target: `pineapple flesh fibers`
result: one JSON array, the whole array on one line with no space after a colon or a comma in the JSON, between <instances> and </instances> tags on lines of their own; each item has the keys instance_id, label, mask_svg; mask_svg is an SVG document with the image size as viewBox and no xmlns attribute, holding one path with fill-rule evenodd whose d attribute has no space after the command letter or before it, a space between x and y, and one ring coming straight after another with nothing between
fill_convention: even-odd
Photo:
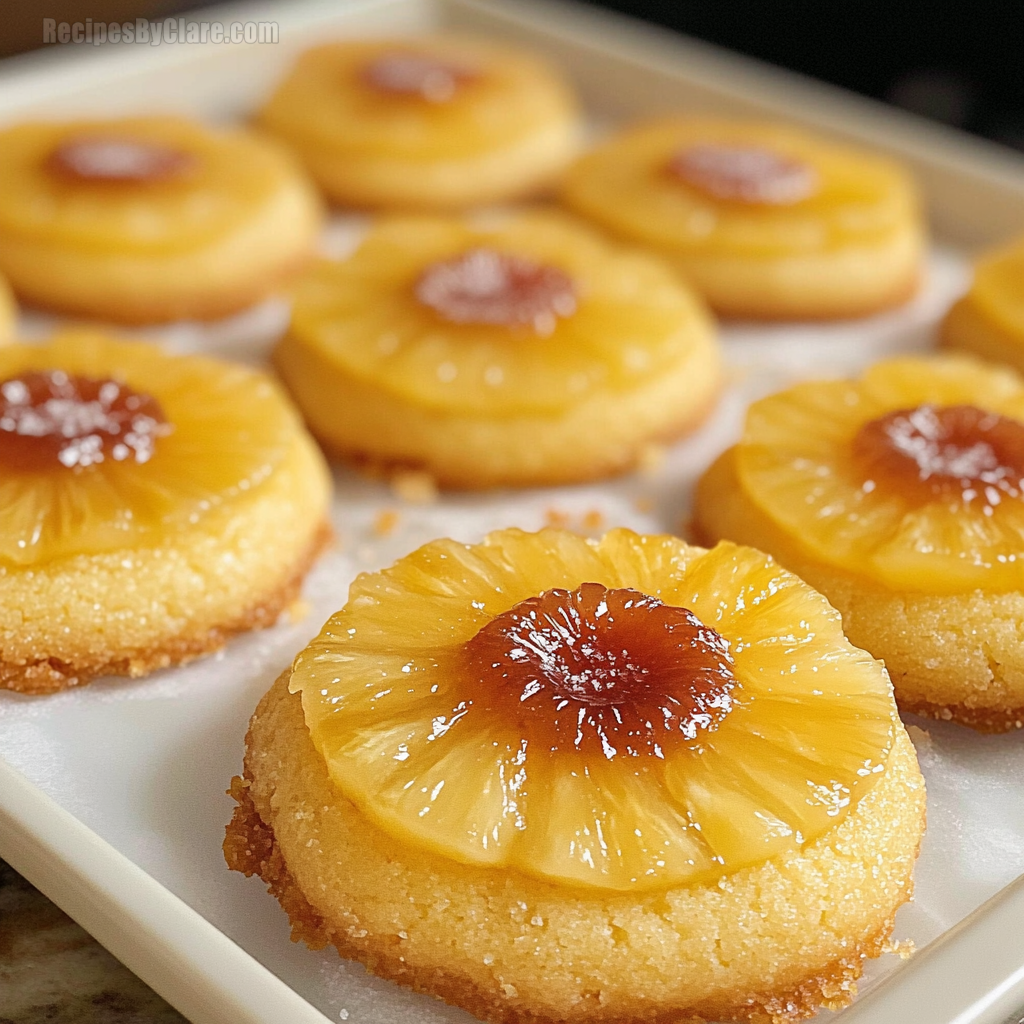
<instances>
[{"instance_id":1,"label":"pineapple flesh fibers","mask_svg":"<svg viewBox=\"0 0 1024 1024\"><path fill-rule=\"evenodd\" d=\"M593 232L566 216L529 212L478 226L448 218L394 217L379 223L354 255L342 263L321 262L298 285L290 334L301 344L325 356L348 375L423 408L493 417L529 414L555 415L603 389L626 393L674 368L706 342L711 327L701 304L662 264L636 252L613 248ZM444 303L446 278L475 269L483 274L487 257L521 268L520 277L532 271L550 307L529 318L514 307L503 322L488 322L468 306L460 319L459 308Z\"/></svg>"},{"instance_id":2,"label":"pineapple flesh fibers","mask_svg":"<svg viewBox=\"0 0 1024 1024\"><path fill-rule=\"evenodd\" d=\"M295 416L270 378L251 370L199 357L173 357L146 343L112 340L96 332L68 331L43 345L13 345L0 349L0 515L0 560L28 567L66 556L161 543L169 534L188 528L211 510L260 485L286 457L297 428Z\"/></svg>"},{"instance_id":3,"label":"pineapple flesh fibers","mask_svg":"<svg viewBox=\"0 0 1024 1024\"><path fill-rule=\"evenodd\" d=\"M444 540L428 544L382 572L359 576L346 604L295 662L290 686L302 694L307 726L336 786L372 821L397 839L468 864L510 868L556 883L619 890L665 887L707 879L803 846L839 823L885 769L896 725L889 681L881 664L847 643L837 614L822 597L760 553L724 542L709 553L667 536L640 536L620 528L596 543L562 531L501 531L475 547Z\"/></svg>"},{"instance_id":4,"label":"pineapple flesh fibers","mask_svg":"<svg viewBox=\"0 0 1024 1024\"><path fill-rule=\"evenodd\" d=\"M804 383L753 404L736 457L738 478L746 496L813 559L867 577L896 591L955 593L975 589L996 592L1024 589L1024 562L1020 557L1024 536L1024 383L1016 374L963 357L928 358L906 357L875 364L860 380Z\"/></svg>"}]
</instances>

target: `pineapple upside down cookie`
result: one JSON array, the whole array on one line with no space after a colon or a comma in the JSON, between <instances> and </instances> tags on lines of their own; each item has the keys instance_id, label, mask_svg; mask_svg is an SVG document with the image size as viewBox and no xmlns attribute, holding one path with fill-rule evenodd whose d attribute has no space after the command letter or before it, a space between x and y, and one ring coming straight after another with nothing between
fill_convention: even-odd
<instances>
[{"instance_id":1,"label":"pineapple upside down cookie","mask_svg":"<svg viewBox=\"0 0 1024 1024\"><path fill-rule=\"evenodd\" d=\"M244 775L231 784L238 804L223 847L231 868L261 875L291 917L294 938L359 959L374 972L445 999L493 1022L718 1020L789 1021L850 1000L865 957L879 955L897 908L911 896L911 874L924 824L924 788L912 746L897 716L884 667L844 639L838 615L822 597L760 552L726 543L709 552L667 536L641 536L620 528L596 542L559 530L495 532L477 546L436 540L383 571L358 577L344 606L265 696L250 723Z\"/></svg>"},{"instance_id":2,"label":"pineapple upside down cookie","mask_svg":"<svg viewBox=\"0 0 1024 1024\"><path fill-rule=\"evenodd\" d=\"M915 292L921 275L924 233L914 186L906 171L890 160L822 140L788 127L765 123L674 117L627 128L578 160L570 169L562 186L562 198L571 208L627 240L654 249L673 263L721 315L756 319L829 319L865 315L903 302Z\"/></svg>"},{"instance_id":3,"label":"pineapple upside down cookie","mask_svg":"<svg viewBox=\"0 0 1024 1024\"><path fill-rule=\"evenodd\" d=\"M941 343L944 347L968 351L987 359L1010 364L1019 371L1024 372L1024 237L985 256L977 264L971 289L949 311L940 329Z\"/></svg>"},{"instance_id":4,"label":"pineapple upside down cookie","mask_svg":"<svg viewBox=\"0 0 1024 1024\"><path fill-rule=\"evenodd\" d=\"M858 380L803 383L752 405L742 439L710 468L697 486L694 519L698 538L705 543L724 537L765 550L827 596L842 614L851 641L885 661L901 708L995 732L1024 725L1024 558L1024 379L966 356L935 357L903 357L875 364Z\"/></svg>"},{"instance_id":5,"label":"pineapple upside down cookie","mask_svg":"<svg viewBox=\"0 0 1024 1024\"><path fill-rule=\"evenodd\" d=\"M233 313L266 297L311 256L322 215L319 199L292 157L274 141L240 129L212 129L176 116L57 123L23 123L0 132L0 268L22 300L45 308L122 323L145 323L184 319L211 319Z\"/></svg>"},{"instance_id":6,"label":"pineapple upside down cookie","mask_svg":"<svg viewBox=\"0 0 1024 1024\"><path fill-rule=\"evenodd\" d=\"M331 534L326 524L329 479L322 457L279 387L263 373L206 358L169 356L148 343L115 340L94 331L68 331L41 345L16 344L0 348L0 687L36 694L59 690L108 674L137 676L217 649L234 633L271 624L297 594L301 579Z\"/></svg>"},{"instance_id":7,"label":"pineapple upside down cookie","mask_svg":"<svg viewBox=\"0 0 1024 1024\"><path fill-rule=\"evenodd\" d=\"M577 103L567 85L538 58L481 41L458 37L430 36L416 39L336 42L306 51L260 113L261 123L295 150L328 197L339 204L362 207L446 209L503 201L531 194L551 181L577 153L579 132Z\"/></svg>"},{"instance_id":8,"label":"pineapple upside down cookie","mask_svg":"<svg viewBox=\"0 0 1024 1024\"><path fill-rule=\"evenodd\" d=\"M629 468L651 440L676 436L696 426L710 409L719 389L720 359L714 327L700 300L655 257L611 245L567 214L531 211L468 220L423 216L390 217L377 224L354 255L342 262L321 261L297 284L291 327L274 354L275 364L318 438L334 453L373 465L408 465L426 469L442 484L466 487L552 483L593 478Z\"/></svg>"}]
</instances>

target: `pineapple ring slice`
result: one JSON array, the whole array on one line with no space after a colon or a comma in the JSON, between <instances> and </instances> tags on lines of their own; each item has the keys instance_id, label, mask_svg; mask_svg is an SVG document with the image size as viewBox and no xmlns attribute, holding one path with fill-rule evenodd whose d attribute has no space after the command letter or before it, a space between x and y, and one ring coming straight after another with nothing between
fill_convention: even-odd
<instances>
[{"instance_id":1,"label":"pineapple ring slice","mask_svg":"<svg viewBox=\"0 0 1024 1024\"><path fill-rule=\"evenodd\" d=\"M108 459L89 465L6 466L0 478L0 562L21 566L35 566L68 556L159 544L169 536L189 529L206 516L259 487L286 457L301 425L275 383L261 373L205 358L169 356L151 344L114 340L95 331L68 330L42 345L16 344L0 348L0 382L14 381L34 371L56 370L81 377L122 382L134 391L155 398L168 424L154 439L152 457L145 461Z\"/></svg>"},{"instance_id":2,"label":"pineapple ring slice","mask_svg":"<svg viewBox=\"0 0 1024 1024\"><path fill-rule=\"evenodd\" d=\"M906 172L891 161L815 138L791 128L767 123L672 117L627 128L579 159L564 178L562 198L571 208L627 240L650 247L674 263L720 314L761 318L824 318L861 315L906 299L916 286L922 254L923 233L914 186Z\"/></svg>"},{"instance_id":3,"label":"pineapple ring slice","mask_svg":"<svg viewBox=\"0 0 1024 1024\"><path fill-rule=\"evenodd\" d=\"M501 201L530 192L559 172L576 152L578 137L576 101L565 84L539 59L477 40L438 36L413 40L345 41L318 47L305 52L260 113L264 127L293 146L326 193L339 204L438 209Z\"/></svg>"},{"instance_id":4,"label":"pineapple ring slice","mask_svg":"<svg viewBox=\"0 0 1024 1024\"><path fill-rule=\"evenodd\" d=\"M16 292L42 306L123 322L147 322L192 317L207 319L233 312L262 298L311 253L322 216L318 198L289 155L272 141L241 129L213 130L178 116L90 121L23 123L0 131L0 269L8 275Z\"/></svg>"},{"instance_id":5,"label":"pineapple ring slice","mask_svg":"<svg viewBox=\"0 0 1024 1024\"><path fill-rule=\"evenodd\" d=\"M951 308L941 327L942 344L947 347L969 351L991 360L1008 363L1024 373L1024 237L986 256L976 266L974 280L970 291Z\"/></svg>"},{"instance_id":6,"label":"pineapple ring slice","mask_svg":"<svg viewBox=\"0 0 1024 1024\"><path fill-rule=\"evenodd\" d=\"M859 381L803 383L752 405L736 457L737 475L746 496L810 557L897 590L949 594L979 589L992 593L1024 589L1024 564L1019 555L1024 538L1024 466L966 467L964 478L949 476L945 487L924 495L915 476L928 474L924 450L918 454L920 469L908 460L901 463L908 480L903 485L857 458L855 448L869 426L896 412L922 409L926 415L967 405L1006 418L1015 434L1024 419L1024 383L1016 374L963 357L932 358L908 357L884 361L870 368ZM985 433L960 440L959 457L993 451ZM1002 461L1024 460L1023 445L1016 458L1011 450ZM916 432L908 443L924 444Z\"/></svg>"},{"instance_id":7,"label":"pineapple ring slice","mask_svg":"<svg viewBox=\"0 0 1024 1024\"><path fill-rule=\"evenodd\" d=\"M554 414L600 390L623 393L657 377L705 343L712 328L699 302L662 264L634 251L617 249L568 216L530 211L479 223L446 218L389 218L376 225L354 255L342 262L322 261L297 285L291 329L281 351L297 346L311 350L352 378L426 409L500 417L523 412ZM576 296L565 316L551 316L547 330L539 330L531 323L458 322L444 317L419 297L426 272L481 249L559 271L575 284ZM291 384L287 365L281 366Z\"/></svg>"},{"instance_id":8,"label":"pineapple ring slice","mask_svg":"<svg viewBox=\"0 0 1024 1024\"><path fill-rule=\"evenodd\" d=\"M154 117L104 121L24 123L5 130L0 141L0 234L105 252L130 250L142 253L166 253L199 248L237 228L271 197L279 185L284 165L277 151L243 130L213 131L181 118ZM52 170L53 155L63 148L88 142L158 147L187 161L180 174L117 180L97 176L94 180Z\"/></svg>"},{"instance_id":9,"label":"pineapple ring slice","mask_svg":"<svg viewBox=\"0 0 1024 1024\"><path fill-rule=\"evenodd\" d=\"M801 848L839 823L884 770L897 727L890 685L882 665L847 643L837 614L822 597L759 552L726 543L708 552L667 536L641 536L619 528L597 543L557 529L528 534L514 529L492 534L477 546L443 540L426 545L386 570L356 578L347 604L295 660L289 688L301 693L306 725L335 785L369 820L398 840L468 864L510 868L557 884L615 890L661 888L703 880ZM735 682L732 709L688 740L628 751L611 726L604 746L553 746L507 700L495 705L483 687L499 684L467 670L466 645L500 615L542 593L594 584L637 591L676 609L686 608L728 645Z\"/></svg>"}]
</instances>

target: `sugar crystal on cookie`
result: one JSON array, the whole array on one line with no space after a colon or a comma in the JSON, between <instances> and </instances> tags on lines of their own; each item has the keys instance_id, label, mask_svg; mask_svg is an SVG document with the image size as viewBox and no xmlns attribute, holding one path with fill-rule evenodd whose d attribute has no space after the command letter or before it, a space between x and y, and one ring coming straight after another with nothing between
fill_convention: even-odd
<instances>
[{"instance_id":1,"label":"sugar crystal on cookie","mask_svg":"<svg viewBox=\"0 0 1024 1024\"><path fill-rule=\"evenodd\" d=\"M105 461L146 463L153 457L158 438L172 430L156 398L136 391L113 379L96 379L55 371L31 371L0 383L0 465L12 470L48 470L59 466L79 470Z\"/></svg>"},{"instance_id":2,"label":"sugar crystal on cookie","mask_svg":"<svg viewBox=\"0 0 1024 1024\"><path fill-rule=\"evenodd\" d=\"M1007 498L1020 498L1024 487L1024 423L969 405L939 407L927 405L897 410L863 424L853 440L854 455L863 470L885 486L927 500L955 497L967 504L975 502L989 511Z\"/></svg>"}]
</instances>

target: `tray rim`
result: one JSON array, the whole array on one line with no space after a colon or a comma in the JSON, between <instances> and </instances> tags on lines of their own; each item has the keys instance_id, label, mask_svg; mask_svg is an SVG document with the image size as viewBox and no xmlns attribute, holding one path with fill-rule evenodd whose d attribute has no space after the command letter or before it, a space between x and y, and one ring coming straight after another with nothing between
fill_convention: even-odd
<instances>
[{"instance_id":1,"label":"tray rim","mask_svg":"<svg viewBox=\"0 0 1024 1024\"><path fill-rule=\"evenodd\" d=\"M428 17L497 26L591 51L595 59L618 60L693 84L725 100L864 142L941 171L950 181L971 183L997 207L1009 199L1024 230L1024 155L851 93L614 13L560 0L376 0L349 0L342 11L330 0L300 0L288 8L245 0L203 10L205 20L278 20L284 31L357 23L361 16ZM212 924L6 763L0 754L0 855L195 1024L308 1024L329 1019ZM1024 1000L1024 875L933 942L843 1013L849 1024L906 1024L910 1019L952 1024L1001 1024ZM7 60L0 71L0 120L35 104L46 104L81 88L178 67L210 58L213 46L197 46L39 51ZM1016 932L1017 947L1005 940Z\"/></svg>"}]
</instances>

